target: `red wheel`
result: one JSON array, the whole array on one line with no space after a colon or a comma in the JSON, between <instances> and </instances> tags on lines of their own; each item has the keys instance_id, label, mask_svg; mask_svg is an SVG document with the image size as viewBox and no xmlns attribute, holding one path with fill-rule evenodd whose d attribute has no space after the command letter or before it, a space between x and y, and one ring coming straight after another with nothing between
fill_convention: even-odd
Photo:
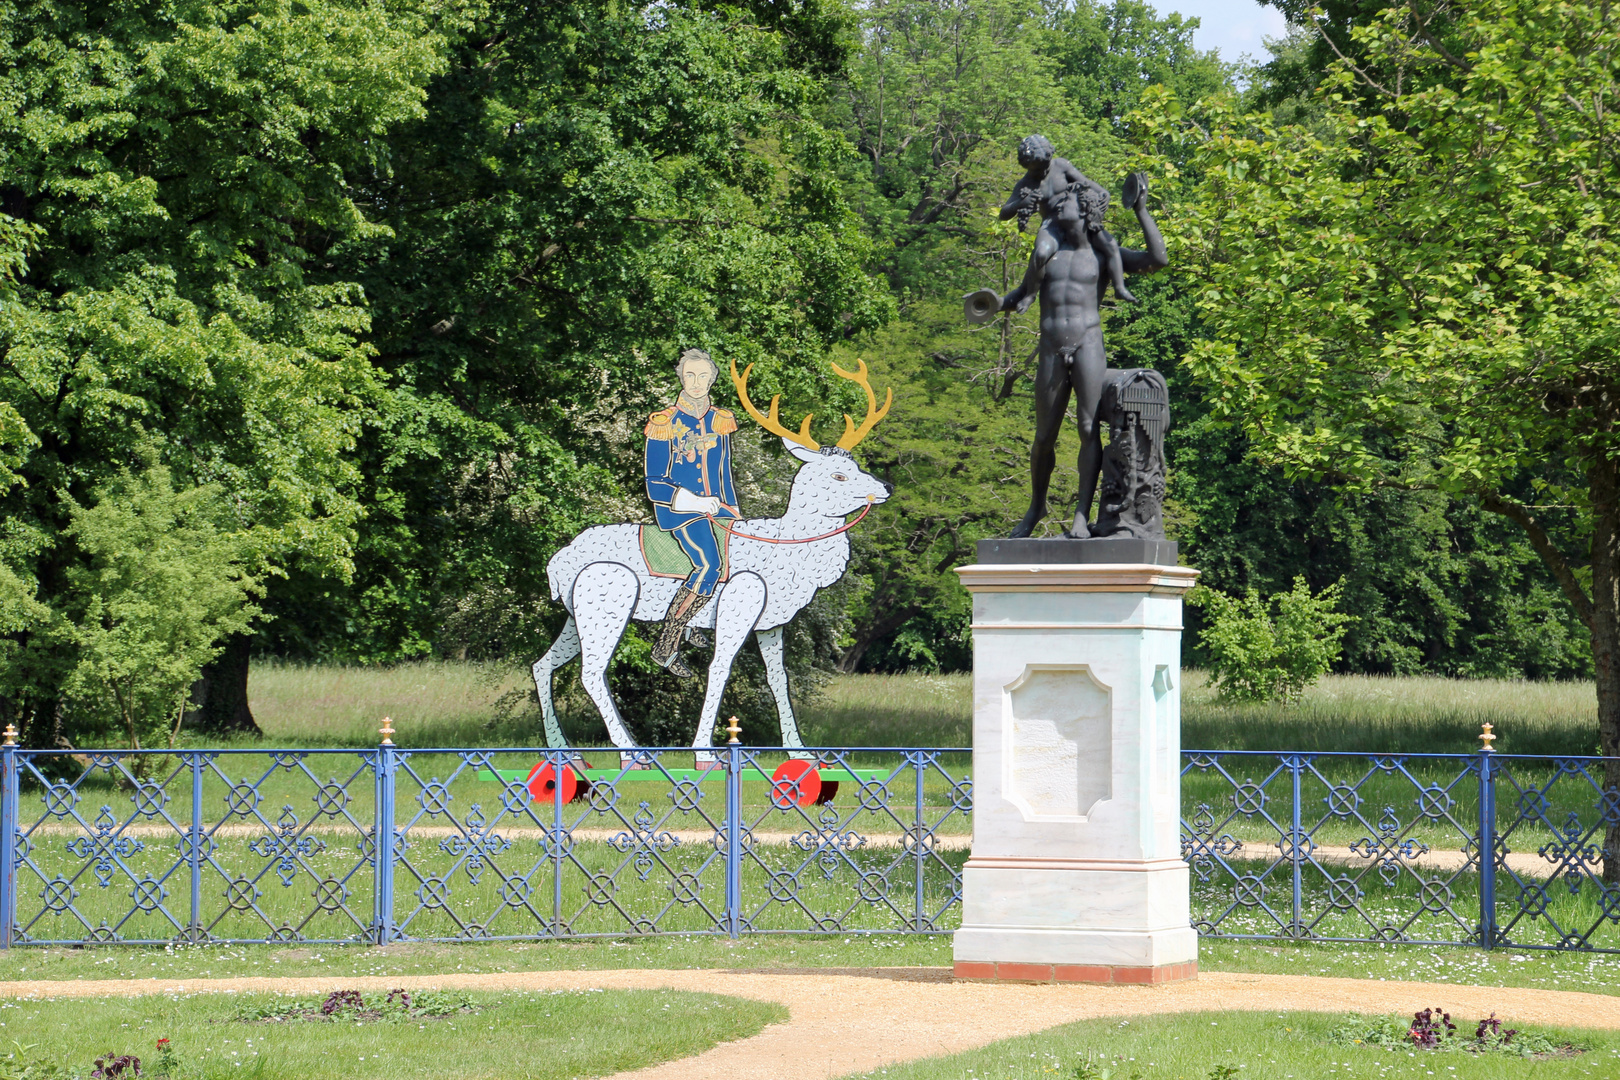
<instances>
[{"instance_id":1,"label":"red wheel","mask_svg":"<svg viewBox=\"0 0 1620 1080\"><path fill-rule=\"evenodd\" d=\"M555 770L548 762L539 762L532 767L527 778L527 787L534 802L538 804L549 804L557 797L555 793L558 782ZM572 768L567 768L561 772L561 802L565 804L571 802L576 796L578 789L578 776Z\"/></svg>"},{"instance_id":2,"label":"red wheel","mask_svg":"<svg viewBox=\"0 0 1620 1080\"><path fill-rule=\"evenodd\" d=\"M801 760L789 760L777 767L772 777L771 801L778 809L787 809L795 805L806 806L817 802L822 786L820 774L813 762Z\"/></svg>"}]
</instances>

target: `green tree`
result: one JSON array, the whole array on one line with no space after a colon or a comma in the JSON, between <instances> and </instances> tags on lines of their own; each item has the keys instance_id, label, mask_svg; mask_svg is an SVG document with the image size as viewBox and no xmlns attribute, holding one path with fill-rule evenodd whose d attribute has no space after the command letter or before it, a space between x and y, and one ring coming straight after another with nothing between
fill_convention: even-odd
<instances>
[{"instance_id":1,"label":"green tree","mask_svg":"<svg viewBox=\"0 0 1620 1080\"><path fill-rule=\"evenodd\" d=\"M283 653L381 662L429 654L537 657L563 620L545 579L549 557L586 524L649 517L640 475L645 417L674 397L673 361L684 347L704 346L722 361L760 362L755 382L812 407L827 398L829 344L881 324L893 305L865 270L870 247L835 180L848 148L817 120L826 75L844 62L848 19L841 4L810 1L753 4L572 2L536 5L499 0L482 6L451 38L446 69L430 83L423 115L389 135L390 169L367 181L366 212L389 230L335 257L333 275L364 283L383 388L377 418L359 437L360 499L367 509L349 582L313 564L272 585L268 645ZM634 639L623 653L621 700L633 723L656 713L661 738L690 723L690 688L659 670L638 669ZM801 677L810 661L797 638L789 659Z\"/></svg>"},{"instance_id":2,"label":"green tree","mask_svg":"<svg viewBox=\"0 0 1620 1080\"><path fill-rule=\"evenodd\" d=\"M1614 441L1620 398L1611 311L1620 276L1613 228L1620 191L1620 161L1605 116L1616 104L1617 14L1604 7L1544 0L1489 0L1461 9L1394 8L1354 34L1366 60L1334 71L1330 108L1313 133L1230 111L1208 132L1175 127L1173 102L1155 102L1147 124L1197 143L1200 181L1175 225L1194 250L1201 312L1213 336L1189 358L1222 414L1241 422L1259 452L1293 471L1361 490L1439 488L1518 524L1589 630L1598 690L1598 737L1604 754L1620 756L1620 445ZM1605 875L1620 881L1620 826L1608 836ZM1607 783L1620 787L1620 760L1608 765Z\"/></svg>"},{"instance_id":3,"label":"green tree","mask_svg":"<svg viewBox=\"0 0 1620 1080\"><path fill-rule=\"evenodd\" d=\"M1198 51L1192 38L1201 21L1172 12L1162 16L1143 0L1115 0L1110 4L1092 0L1073 0L1055 7L1048 16L1052 32L1047 50L1053 58L1068 100L1086 121L1100 121L1111 127L1122 123L1149 86L1162 86L1187 102L1232 89L1233 67L1221 61L1216 51Z\"/></svg>"},{"instance_id":4,"label":"green tree","mask_svg":"<svg viewBox=\"0 0 1620 1080\"><path fill-rule=\"evenodd\" d=\"M334 253L377 232L355 199L358 183L388 170L387 130L420 111L425 81L440 65L441 40L431 19L411 3L339 0L100 5L47 0L0 0L0 363L0 445L12 476L0 496L4 558L36 601L61 614L89 557L68 530L74 507L153 447L180 490L217 484L240 532L272 566L301 561L344 569L358 515L350 450L376 387L363 340L368 319L359 285L324 272ZM13 630L0 685L0 709L37 746L70 737L81 717L62 711L66 682L79 665L81 644L68 637Z\"/></svg>"},{"instance_id":5,"label":"green tree","mask_svg":"<svg viewBox=\"0 0 1620 1080\"><path fill-rule=\"evenodd\" d=\"M71 641L77 659L61 689L80 718L81 729L90 724L117 732L131 750L149 747L165 736L172 746L188 693L201 667L219 654L222 640L246 631L260 612L250 600L262 592L260 578L251 571L261 556L257 544L244 531L236 531L220 487L214 484L175 492L167 469L151 463L138 473L121 472L93 491L91 506L70 505L70 523L64 533L86 560L68 570L68 590L43 632ZM149 759L137 759L139 773Z\"/></svg>"},{"instance_id":6,"label":"green tree","mask_svg":"<svg viewBox=\"0 0 1620 1080\"><path fill-rule=\"evenodd\" d=\"M858 536L856 569L862 579L840 665L845 670L967 666L970 604L951 570L972 557L975 540L1004 533L1022 513L1033 407L1029 387L1038 312L970 329L962 317L961 294L988 285L1008 292L1022 276L1032 237L996 215L1018 175L1016 143L1031 132L1044 133L1085 172L1109 184L1123 173L1129 152L1108 110L1128 108L1151 81L1165 77L1198 94L1226 78L1220 64L1190 46L1191 23L1136 3L1047 6L1003 0L962 0L956 3L886 2L861 9L862 45L835 97L835 121L858 151L847 180L850 198L877 242L877 263L899 302L899 318L871 338L854 339L842 349L846 363L865 355L880 382L896 387L895 410L861 448L867 463L896 486L896 494ZM1141 310L1105 314L1115 364L1171 367L1181 350L1190 304L1152 281ZM1059 473L1053 501L1074 500L1073 476ZM1128 243L1135 220L1121 215L1115 226Z\"/></svg>"},{"instance_id":7,"label":"green tree","mask_svg":"<svg viewBox=\"0 0 1620 1080\"><path fill-rule=\"evenodd\" d=\"M856 150L843 175L848 197L875 243L873 267L885 277L899 307L898 319L872 337L853 338L840 350L843 364L867 357L877 383L894 387L897 399L890 416L860 447L866 465L893 483L897 494L857 533L854 572L860 579L840 667L960 666L966 659L967 599L951 570L972 554L974 540L1002 531L1004 518L1017 518L999 481L1013 460L1027 456L1028 398L1022 387L1033 337L1034 314L970 331L963 321L960 296L988 282L1010 289L1022 274L1030 239L994 215L1019 173L1014 154L1018 140L1037 130L1054 139L1066 155L1091 163L1090 153L1112 141L1087 129L1067 106L1054 61L1043 49L1049 40L1045 9L1031 0L896 0L860 8L860 48L830 96L829 118Z\"/></svg>"},{"instance_id":8,"label":"green tree","mask_svg":"<svg viewBox=\"0 0 1620 1080\"><path fill-rule=\"evenodd\" d=\"M1202 586L1188 595L1188 602L1209 612L1209 624L1202 637L1214 683L1222 700L1298 702L1304 691L1329 669L1339 653L1345 630L1356 619L1337 610L1344 597L1338 582L1313 595L1303 576L1295 578L1292 589L1264 599L1253 589L1238 598Z\"/></svg>"}]
</instances>

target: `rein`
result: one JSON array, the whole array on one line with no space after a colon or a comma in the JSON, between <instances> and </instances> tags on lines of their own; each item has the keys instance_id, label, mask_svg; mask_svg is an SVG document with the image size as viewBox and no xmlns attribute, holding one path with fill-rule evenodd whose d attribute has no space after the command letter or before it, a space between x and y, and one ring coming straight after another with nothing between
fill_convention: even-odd
<instances>
[{"instance_id":1,"label":"rein","mask_svg":"<svg viewBox=\"0 0 1620 1080\"><path fill-rule=\"evenodd\" d=\"M755 536L738 532L721 522L722 526L729 535L733 537L773 544L804 544L826 539L851 529L867 515L875 504L869 496L867 504L854 519L831 531L814 537L801 539L780 539ZM721 520L709 515L704 515L712 521Z\"/></svg>"}]
</instances>

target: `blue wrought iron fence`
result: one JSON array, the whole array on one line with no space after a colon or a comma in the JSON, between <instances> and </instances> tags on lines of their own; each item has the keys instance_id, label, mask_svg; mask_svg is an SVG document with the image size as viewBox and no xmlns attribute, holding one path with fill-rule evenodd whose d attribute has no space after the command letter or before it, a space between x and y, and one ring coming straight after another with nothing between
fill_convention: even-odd
<instances>
[{"instance_id":1,"label":"blue wrought iron fence","mask_svg":"<svg viewBox=\"0 0 1620 1080\"><path fill-rule=\"evenodd\" d=\"M1610 759L1526 757L1484 752L1472 755L1221 752L1185 753L1182 775L1183 855L1192 869L1194 925L1204 936L1398 942L1620 952L1620 885L1603 877L1608 836L1620 827L1620 789L1604 779ZM1607 859L1620 866L1620 851L1609 845Z\"/></svg>"},{"instance_id":2,"label":"blue wrought iron fence","mask_svg":"<svg viewBox=\"0 0 1620 1080\"><path fill-rule=\"evenodd\" d=\"M61 754L0 747L0 944L536 939L644 934L947 933L960 924L961 873L971 836L970 751L959 749L827 749L804 765L771 748L719 747L716 768L696 767L690 750L639 750L629 768L612 751L575 754L541 749L402 749L389 745L367 750L206 750ZM1187 752L1182 776L1183 854L1192 868L1194 925L1206 936L1432 943L1620 951L1620 886L1602 880L1607 831L1620 827L1620 788L1604 785L1603 759L1460 755L1389 755ZM590 766L600 752L613 768Z\"/></svg>"},{"instance_id":3,"label":"blue wrought iron fence","mask_svg":"<svg viewBox=\"0 0 1620 1080\"><path fill-rule=\"evenodd\" d=\"M0 762L0 945L101 942L376 942L554 938L657 933L940 933L954 929L971 824L970 751L945 749L821 750L811 762L791 762L780 749L719 748L716 768L695 767L691 750L638 750L631 765L598 769L574 753L536 749L403 749L387 745L371 750L328 750L45 753L4 747Z\"/></svg>"}]
</instances>

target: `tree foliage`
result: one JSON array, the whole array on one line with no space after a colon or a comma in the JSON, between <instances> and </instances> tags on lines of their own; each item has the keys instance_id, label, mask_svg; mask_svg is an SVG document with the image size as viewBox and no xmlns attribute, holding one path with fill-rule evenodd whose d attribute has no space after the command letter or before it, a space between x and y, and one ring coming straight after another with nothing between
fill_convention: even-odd
<instances>
[{"instance_id":1,"label":"tree foliage","mask_svg":"<svg viewBox=\"0 0 1620 1080\"><path fill-rule=\"evenodd\" d=\"M1207 611L1209 618L1202 642L1209 656L1212 681L1223 700L1251 702L1272 700L1293 704L1336 660L1346 628L1356 619L1337 610L1344 597L1338 582L1313 595L1303 576L1299 576L1291 589L1265 599L1253 590L1238 598L1202 586L1189 593L1188 602Z\"/></svg>"},{"instance_id":2,"label":"tree foliage","mask_svg":"<svg viewBox=\"0 0 1620 1080\"><path fill-rule=\"evenodd\" d=\"M438 36L429 17L405 2L87 4L14 0L0 5L0 396L0 448L8 470L0 553L30 599L60 614L86 602L84 568L92 557L70 525L77 506L153 447L181 489L217 485L238 531L273 565L302 559L343 570L361 507L354 491L354 435L375 386L362 336L369 321L359 285L321 273L335 248L376 233L355 198L357 182L388 167L387 129L420 111L423 85L438 65ZM82 640L14 630L0 681L0 702L33 742L62 737L64 682L80 667Z\"/></svg>"},{"instance_id":3,"label":"tree foliage","mask_svg":"<svg viewBox=\"0 0 1620 1080\"><path fill-rule=\"evenodd\" d=\"M585 524L643 518L640 422L674 395L673 359L690 345L755 366L755 390L827 419L859 404L825 362L865 359L896 405L858 452L897 492L853 534L857 556L844 587L824 593L790 638L790 665L805 686L821 671L966 667L970 605L952 570L1019 517L1026 489L1035 313L969 328L960 296L1020 277L1032 237L994 215L1016 177L1015 144L1035 131L1105 186L1145 165L1174 267L1136 286L1143 303L1103 310L1111 364L1164 370L1174 400L1168 523L1209 587L1236 596L1338 585L1350 611L1338 664L1352 670L1567 677L1611 664L1605 620L1620 626L1610 380L1614 280L1611 14L1553 0L1417 3L1383 13L1369 0L1335 0L1243 73L1194 47L1194 21L1130 0L647 0L454 0L198 0L107 7L54 0L0 0L0 659L0 711L34 742L113 735L84 671L108 669L88 632L114 567L84 521L169 519L171 562L241 585L235 605L188 625L252 631L256 651L381 663L432 654L534 658L563 619L544 581L548 557ZM689 727L698 690L653 667L633 630L614 674L630 720L652 742ZM736 449L745 509L769 514L792 472L776 446L745 428ZM747 654L725 708L760 726L775 711ZM1208 663L1217 641L1208 610L1189 609L1189 656ZM1111 227L1129 245L1135 224L1116 209Z\"/></svg>"},{"instance_id":4,"label":"tree foliage","mask_svg":"<svg viewBox=\"0 0 1620 1080\"><path fill-rule=\"evenodd\" d=\"M1188 358L1221 414L1241 423L1259 453L1294 473L1357 490L1437 490L1463 498L1518 525L1589 630L1598 688L1600 744L1606 754L1620 754L1620 406L1613 298L1620 287L1614 220L1620 204L1620 161L1608 117L1616 105L1620 16L1605 6L1542 0L1486 0L1463 7L1416 5L1391 9L1353 34L1361 55L1343 60L1328 80L1329 108L1310 130L1231 110L1198 130L1177 124L1175 102L1161 97L1145 119L1150 130L1196 144L1197 179L1173 226L1192 251L1201 313L1211 334Z\"/></svg>"},{"instance_id":5,"label":"tree foliage","mask_svg":"<svg viewBox=\"0 0 1620 1080\"><path fill-rule=\"evenodd\" d=\"M760 5L758 10L700 4L578 2L542 5L496 2L481 6L449 44L446 68L429 87L424 113L390 138L392 169L367 185L368 211L389 228L375 244L350 246L341 273L361 281L372 304L374 345L385 388L376 424L366 430L358 455L368 513L352 585L313 572L276 587L270 606L288 616L276 632L281 647L306 654L389 661L442 650L487 655L538 651L561 622L544 579L548 557L586 523L645 516L640 493L641 422L673 394L673 363L681 348L697 346L744 364L763 360L756 381L813 402L823 395L827 344L881 323L889 303L862 270L868 246L831 175L845 148L812 115L821 88L812 71L841 59L843 20L824 5Z\"/></svg>"},{"instance_id":6,"label":"tree foliage","mask_svg":"<svg viewBox=\"0 0 1620 1080\"><path fill-rule=\"evenodd\" d=\"M152 745L165 735L171 745L198 671L218 654L223 638L246 632L260 612L251 599L262 592L261 580L251 569L260 560L257 546L245 532L235 531L219 485L173 490L167 468L150 463L138 472L122 471L94 491L91 506L72 504L66 536L86 560L68 570L70 600L37 630L70 643L77 658L61 688L79 718L78 728L109 730L133 750Z\"/></svg>"}]
</instances>

